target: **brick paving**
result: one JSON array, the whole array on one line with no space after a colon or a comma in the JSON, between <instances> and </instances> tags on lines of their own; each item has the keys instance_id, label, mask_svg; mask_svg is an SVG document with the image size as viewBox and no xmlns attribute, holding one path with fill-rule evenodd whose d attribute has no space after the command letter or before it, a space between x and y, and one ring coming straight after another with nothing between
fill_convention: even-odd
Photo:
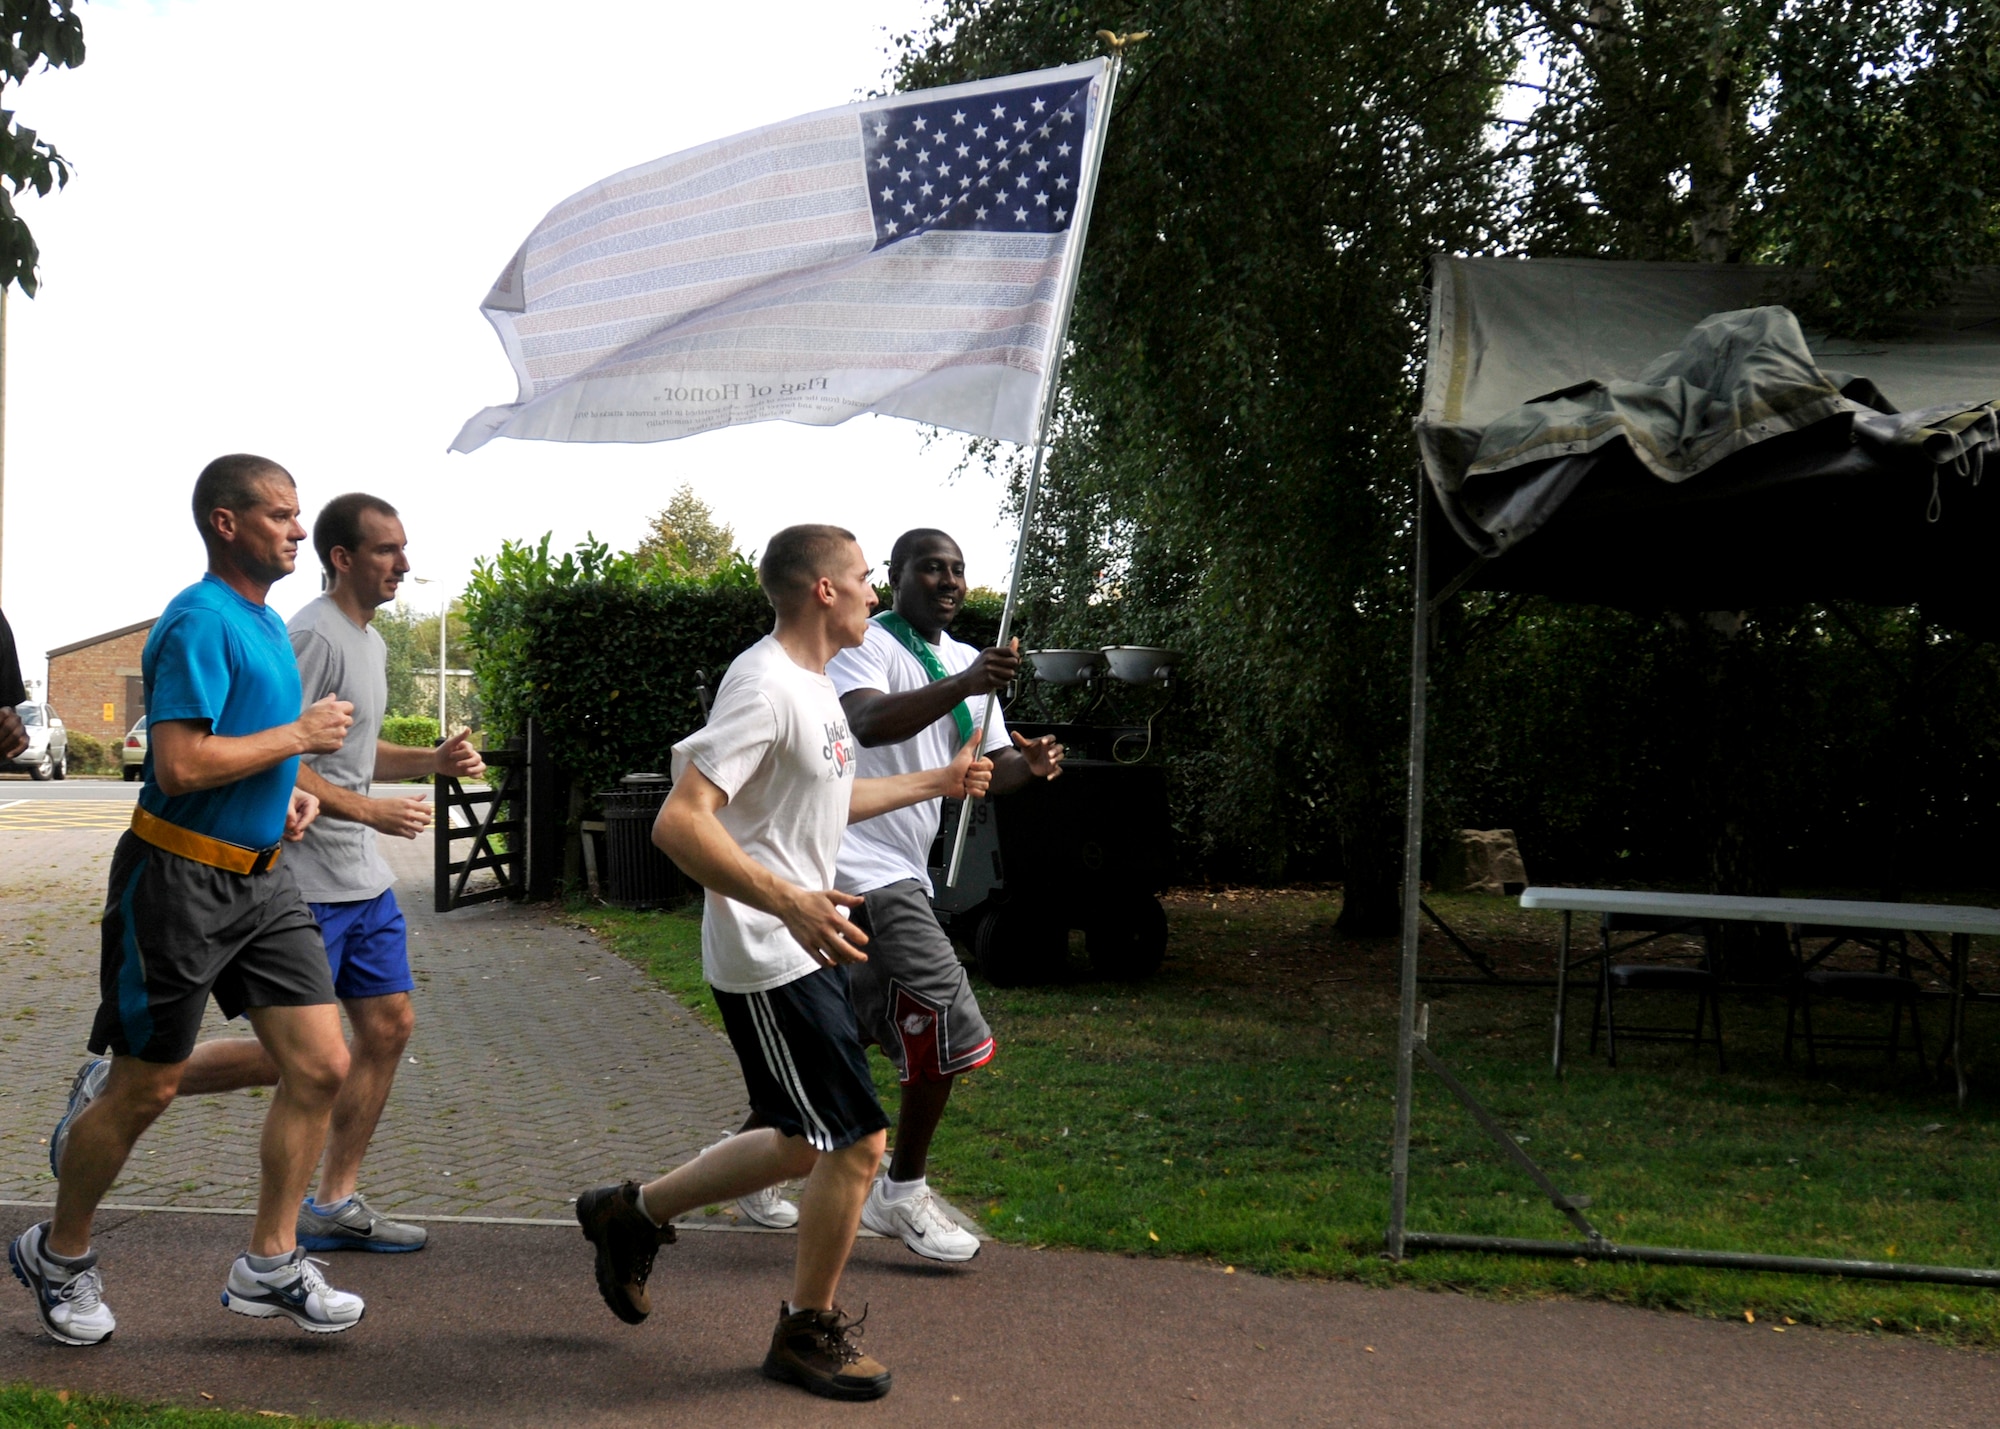
<instances>
[{"instance_id":1,"label":"brick paving","mask_svg":"<svg viewBox=\"0 0 2000 1429\"><path fill-rule=\"evenodd\" d=\"M650 1175L691 1155L741 1119L746 1109L734 1058L721 1038L556 910L491 903L441 916L431 912L431 844L428 835L415 841L383 840L411 928L418 1026L364 1171L363 1185L378 1208L402 1213L567 1219L567 1201L579 1187L624 1175ZM0 1009L0 1051L10 1070L0 1090L0 1200L44 1201L53 1197L45 1140L84 1048L96 999L97 922L115 829L37 824L0 824ZM245 1209L255 1200L256 1140L265 1104L254 1093L181 1100L144 1138L109 1200L123 1204ZM204 1037L240 1034L211 1010Z\"/></svg>"}]
</instances>

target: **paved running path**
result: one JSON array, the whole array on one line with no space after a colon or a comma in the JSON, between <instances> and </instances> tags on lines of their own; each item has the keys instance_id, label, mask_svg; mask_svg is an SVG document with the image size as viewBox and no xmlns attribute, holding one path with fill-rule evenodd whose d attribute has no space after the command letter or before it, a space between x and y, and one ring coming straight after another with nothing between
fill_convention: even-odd
<instances>
[{"instance_id":1,"label":"paved running path","mask_svg":"<svg viewBox=\"0 0 2000 1429\"><path fill-rule=\"evenodd\" d=\"M417 1257L336 1257L335 1281L367 1296L370 1317L351 1334L322 1338L226 1314L215 1293L247 1226L240 1214L106 1213L99 1232L119 1334L99 1350L63 1349L39 1335L25 1293L0 1276L0 1379L212 1405L447 1426L647 1426L684 1413L712 1426L842 1422L1030 1423L1560 1425L1984 1425L1996 1422L2000 1359L1910 1342L1711 1322L1590 1303L1503 1304L1448 1295L1269 1280L1201 1265L990 1246L971 1267L936 1268L879 1239L862 1242L843 1294L872 1311L866 1343L897 1372L897 1390L879 1406L829 1406L760 1380L754 1371L789 1277L790 1238L694 1229L661 1255L652 1321L634 1331L615 1322L594 1296L587 1246L570 1225L433 1224L433 1246ZM366 1182L384 1206L412 1213L566 1220L573 1190L613 1174L651 1171L697 1149L743 1110L732 1061L721 1039L555 913L491 905L439 918L428 912L429 840L390 848L415 933L420 1027L371 1158ZM80 1053L95 992L97 910L118 811L0 819L0 1202L49 1199L44 1137ZM163 1117L113 1196L117 1202L227 1211L249 1205L260 1102L238 1096L187 1100ZM10 1235L40 1213L0 1204L0 1234Z\"/></svg>"},{"instance_id":2,"label":"paved running path","mask_svg":"<svg viewBox=\"0 0 2000 1429\"><path fill-rule=\"evenodd\" d=\"M446 1225L419 1257L335 1257L336 1282L366 1295L371 1309L356 1330L326 1338L229 1315L215 1295L241 1232L241 1218L150 1212L107 1221L100 1240L121 1329L105 1347L67 1350L37 1336L26 1297L8 1281L0 1298L0 1378L170 1401L485 1429L606 1429L688 1422L708 1429L771 1424L1159 1425L1650 1426L1991 1426L2000 1400L2000 1360L1912 1342L1724 1323L1582 1302L1498 1303L1457 1296L1271 1280L1200 1265L990 1246L967 1268L933 1267L878 1239L859 1247L843 1289L849 1305L870 1307L865 1344L897 1374L896 1389L878 1405L826 1405L756 1374L787 1278L792 1245L782 1236L690 1232L660 1254L651 1320L634 1329L615 1321L596 1298L586 1244L573 1229Z\"/></svg>"}]
</instances>

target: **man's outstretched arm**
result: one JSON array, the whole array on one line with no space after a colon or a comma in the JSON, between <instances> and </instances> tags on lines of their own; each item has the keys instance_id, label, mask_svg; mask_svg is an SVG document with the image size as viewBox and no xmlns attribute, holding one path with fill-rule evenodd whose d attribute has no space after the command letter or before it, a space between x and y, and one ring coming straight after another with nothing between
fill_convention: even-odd
<instances>
[{"instance_id":1,"label":"man's outstretched arm","mask_svg":"<svg viewBox=\"0 0 2000 1429\"><path fill-rule=\"evenodd\" d=\"M861 906L862 898L832 890L807 890L784 880L749 857L717 818L729 796L690 761L678 776L653 828L653 842L695 882L724 896L780 918L795 941L825 966L867 960L861 949L868 937L850 924L839 909Z\"/></svg>"},{"instance_id":2,"label":"man's outstretched arm","mask_svg":"<svg viewBox=\"0 0 2000 1429\"><path fill-rule=\"evenodd\" d=\"M851 796L848 823L857 823L897 809L938 797L984 797L994 773L992 760L976 756L978 731L973 738L965 741L949 766L912 773L872 778L856 778Z\"/></svg>"}]
</instances>

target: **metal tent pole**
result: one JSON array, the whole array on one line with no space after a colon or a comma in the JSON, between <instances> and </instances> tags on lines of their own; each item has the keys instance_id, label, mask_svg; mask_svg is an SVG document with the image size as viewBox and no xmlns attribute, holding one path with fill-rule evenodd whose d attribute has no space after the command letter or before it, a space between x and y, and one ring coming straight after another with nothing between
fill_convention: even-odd
<instances>
[{"instance_id":1,"label":"metal tent pole","mask_svg":"<svg viewBox=\"0 0 2000 1429\"><path fill-rule=\"evenodd\" d=\"M1412 562L1412 622L1408 778L1402 902L1401 968L1390 1218L1386 1239L1388 1256L1399 1261L1404 1255L1408 1184L1421 896L1420 874L1423 814L1429 629L1428 554L1425 514L1425 475L1420 465L1417 476L1414 556Z\"/></svg>"},{"instance_id":2,"label":"metal tent pole","mask_svg":"<svg viewBox=\"0 0 2000 1429\"><path fill-rule=\"evenodd\" d=\"M1071 232L1074 237L1055 321L1053 346L1039 401L1034 457L1024 499L1016 547L995 645L1003 648L1008 641L1044 466L1056 392L1106 136L1112 112L1112 104L1122 67L1123 38L1114 43L1104 82L1099 119L1092 139ZM971 821L967 802L962 802L946 877L946 887L956 888ZM998 694L989 691L975 729L981 742L994 714ZM1146 36L1140 34L1129 37L1133 42Z\"/></svg>"}]
</instances>

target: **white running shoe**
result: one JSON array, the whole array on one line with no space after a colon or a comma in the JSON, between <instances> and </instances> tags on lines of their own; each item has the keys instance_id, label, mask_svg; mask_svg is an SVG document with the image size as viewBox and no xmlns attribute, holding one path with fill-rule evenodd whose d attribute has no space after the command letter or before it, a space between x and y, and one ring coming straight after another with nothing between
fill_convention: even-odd
<instances>
[{"instance_id":1,"label":"white running shoe","mask_svg":"<svg viewBox=\"0 0 2000 1429\"><path fill-rule=\"evenodd\" d=\"M934 1194L927 1184L905 1198L894 1202L884 1199L886 1178L877 1176L861 1212L861 1225L881 1236L899 1238L912 1252L930 1259L953 1263L968 1261L979 1253L979 1238L953 1222L937 1205Z\"/></svg>"},{"instance_id":2,"label":"white running shoe","mask_svg":"<svg viewBox=\"0 0 2000 1429\"><path fill-rule=\"evenodd\" d=\"M782 1196L776 1185L737 1199L736 1206L742 1215L756 1224L773 1229L789 1229L797 1224L799 1213L796 1205ZM727 1142L731 1138L727 1136L704 1150L711 1151Z\"/></svg>"},{"instance_id":3,"label":"white running shoe","mask_svg":"<svg viewBox=\"0 0 2000 1429\"><path fill-rule=\"evenodd\" d=\"M91 1346L107 1340L116 1328L115 1316L102 1300L102 1281L94 1250L87 1255L82 1268L66 1273L42 1254L47 1223L38 1223L10 1241L8 1259L16 1277L35 1294L39 1321L52 1339L69 1346Z\"/></svg>"},{"instance_id":4,"label":"white running shoe","mask_svg":"<svg viewBox=\"0 0 2000 1429\"><path fill-rule=\"evenodd\" d=\"M352 1328L362 1317L366 1308L361 1297L329 1287L317 1267L323 1264L297 1248L290 1259L276 1271L258 1272L249 1265L247 1256L239 1256L232 1265L222 1297L223 1306L233 1312L257 1318L288 1317L305 1330L315 1333L337 1333Z\"/></svg>"}]
</instances>

